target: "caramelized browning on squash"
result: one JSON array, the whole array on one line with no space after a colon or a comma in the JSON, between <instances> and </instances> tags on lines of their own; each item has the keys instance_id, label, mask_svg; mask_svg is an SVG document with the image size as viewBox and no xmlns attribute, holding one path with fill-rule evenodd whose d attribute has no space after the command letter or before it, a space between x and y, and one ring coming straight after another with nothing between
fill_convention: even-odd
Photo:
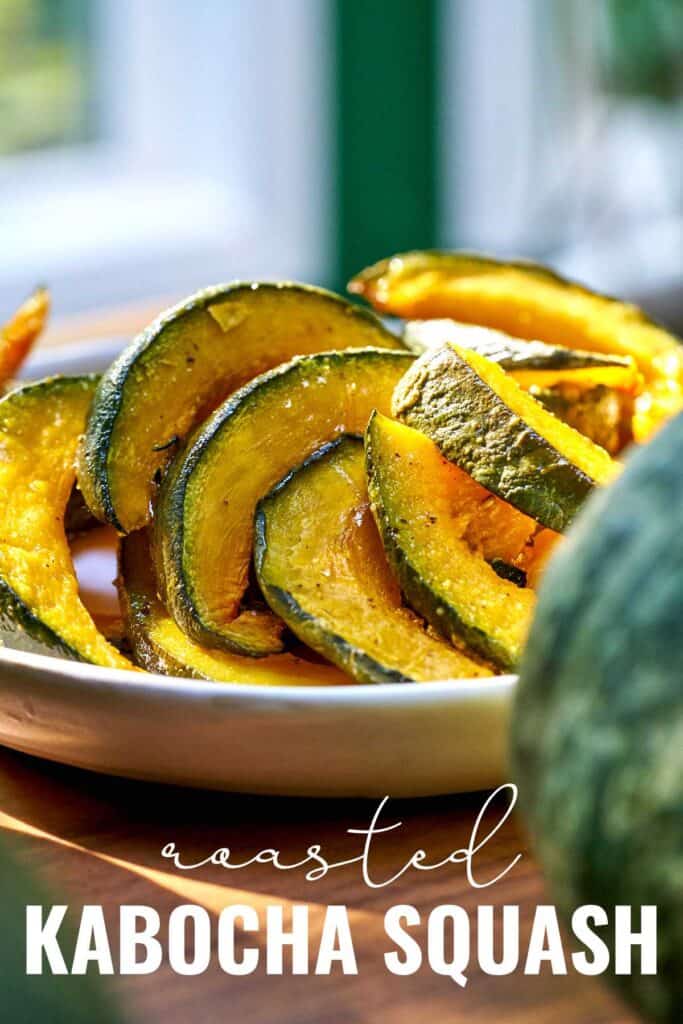
<instances>
[{"instance_id":1,"label":"caramelized browning on squash","mask_svg":"<svg viewBox=\"0 0 683 1024\"><path fill-rule=\"evenodd\" d=\"M512 668L518 661L534 607L534 592L500 577L489 563L498 562L526 569L538 530L537 523L490 493L442 455L434 443L422 433L375 413L366 433L366 458L369 490L373 511L389 558L409 603L449 640L466 643L503 668Z\"/></svg>"},{"instance_id":2,"label":"caramelized browning on squash","mask_svg":"<svg viewBox=\"0 0 683 1024\"><path fill-rule=\"evenodd\" d=\"M535 264L509 263L464 253L416 252L398 255L362 271L349 285L350 291L361 294L379 310L412 319L446 317L499 329L514 336L603 353L614 353L633 357L645 379L645 388L637 403L634 419L634 437L643 441L658 425L683 407L683 350L678 339L646 317L638 307L592 291Z\"/></svg>"},{"instance_id":3,"label":"caramelized browning on squash","mask_svg":"<svg viewBox=\"0 0 683 1024\"><path fill-rule=\"evenodd\" d=\"M401 344L373 315L324 290L293 284L224 284L204 290L160 316L126 349L102 378L93 403L79 461L79 485L93 513L125 533L149 523L154 475L176 452L186 434L232 392L257 375L299 354L367 346L401 348Z\"/></svg>"},{"instance_id":4,"label":"caramelized browning on squash","mask_svg":"<svg viewBox=\"0 0 683 1024\"><path fill-rule=\"evenodd\" d=\"M102 637L81 601L64 528L64 513L75 479L74 463L77 445L96 383L93 378L52 378L7 395L0 403L0 520L0 641L10 647L71 657L109 667L124 668L133 667Z\"/></svg>"},{"instance_id":5,"label":"caramelized browning on squash","mask_svg":"<svg viewBox=\"0 0 683 1024\"><path fill-rule=\"evenodd\" d=\"M399 587L391 572L369 506L365 480L363 446L358 439L346 438L325 450L294 473L259 504L256 522L256 564L259 581L267 600L302 640L363 682L420 681L490 675L490 670L427 631L422 621L402 605Z\"/></svg>"},{"instance_id":6,"label":"caramelized browning on squash","mask_svg":"<svg viewBox=\"0 0 683 1024\"><path fill-rule=\"evenodd\" d=\"M394 414L431 437L445 456L488 489L549 528L563 532L594 485L607 483L618 472L618 464L602 449L545 410L500 367L472 351L451 344L425 354L411 367L396 389L393 401Z\"/></svg>"},{"instance_id":7,"label":"caramelized browning on squash","mask_svg":"<svg viewBox=\"0 0 683 1024\"><path fill-rule=\"evenodd\" d=\"M174 461L161 488L154 525L154 548L162 594L175 621L195 640L212 647L226 646L230 638L228 633L247 585L253 542L253 516L257 501L290 470L327 441L344 432L362 432L375 404L388 411L394 386L412 359L408 353L374 348L301 357L258 378L234 395L208 419L186 451Z\"/></svg>"},{"instance_id":8,"label":"caramelized browning on squash","mask_svg":"<svg viewBox=\"0 0 683 1024\"><path fill-rule=\"evenodd\" d=\"M34 343L43 330L49 313L50 302L48 290L39 287L19 308L10 320L0 328L0 388L14 376L25 359Z\"/></svg>"},{"instance_id":9,"label":"caramelized browning on squash","mask_svg":"<svg viewBox=\"0 0 683 1024\"><path fill-rule=\"evenodd\" d=\"M149 671L169 675L224 682L268 686L330 686L351 684L351 678L329 663L316 662L292 653L282 653L259 659L244 657L233 653L209 650L194 643L180 630L158 599L147 535L143 529L123 538L120 545L118 589L128 637L137 663Z\"/></svg>"}]
</instances>

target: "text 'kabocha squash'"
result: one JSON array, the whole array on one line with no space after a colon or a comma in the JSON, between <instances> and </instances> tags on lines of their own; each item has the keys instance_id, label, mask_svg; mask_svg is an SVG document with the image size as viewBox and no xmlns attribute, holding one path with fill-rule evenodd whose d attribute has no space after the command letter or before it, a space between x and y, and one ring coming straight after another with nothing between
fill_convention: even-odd
<instances>
[{"instance_id":1,"label":"text 'kabocha squash'","mask_svg":"<svg viewBox=\"0 0 683 1024\"><path fill-rule=\"evenodd\" d=\"M451 642L464 643L503 669L512 669L519 660L535 604L534 586L544 559L558 536L538 527L537 523L490 493L441 455L435 444L423 434L375 412L368 425L365 442L369 497L385 550L410 606ZM507 567L507 580L499 575L500 567Z\"/></svg>"},{"instance_id":2,"label":"text 'kabocha squash'","mask_svg":"<svg viewBox=\"0 0 683 1024\"><path fill-rule=\"evenodd\" d=\"M92 512L124 534L149 523L154 474L166 464L185 435L232 392L257 375L297 355L354 347L402 348L401 344L373 315L322 289L294 284L238 283L205 289L159 316L115 361L102 378L94 398L79 459L79 485Z\"/></svg>"},{"instance_id":3,"label":"text 'kabocha squash'","mask_svg":"<svg viewBox=\"0 0 683 1024\"><path fill-rule=\"evenodd\" d=\"M178 627L157 597L156 586L146 529L125 536L120 541L118 590L127 633L136 662L150 672L213 681L268 686L327 686L351 684L351 678L332 665L310 660L295 653L288 652L258 659L238 655L231 652L210 650L193 643Z\"/></svg>"},{"instance_id":4,"label":"text 'kabocha squash'","mask_svg":"<svg viewBox=\"0 0 683 1024\"><path fill-rule=\"evenodd\" d=\"M9 393L0 402L0 517L0 643L13 648L70 658L116 668L132 668L131 664L105 640L82 603L64 526L64 515L74 482L76 450L97 381L91 377L58 378L54 377Z\"/></svg>"},{"instance_id":5,"label":"text 'kabocha squash'","mask_svg":"<svg viewBox=\"0 0 683 1024\"><path fill-rule=\"evenodd\" d=\"M393 389L413 358L408 352L374 348L332 352L301 357L258 377L234 394L207 419L186 449L172 463L162 485L156 507L153 532L154 556L161 593L173 618L190 637L207 646L243 651L231 628L248 584L253 547L253 518L256 504L284 475L332 438L346 432L362 433L375 406L388 413Z\"/></svg>"},{"instance_id":6,"label":"text 'kabocha squash'","mask_svg":"<svg viewBox=\"0 0 683 1024\"><path fill-rule=\"evenodd\" d=\"M638 307L596 292L564 278L547 268L527 262L508 262L470 253L427 251L398 254L364 270L350 282L349 290L366 298L377 310L410 319L450 318L497 329L519 338L536 339L554 345L633 357L644 379L643 391L636 399L632 434L638 442L646 439L659 425L683 407L683 351L679 339L649 319Z\"/></svg>"},{"instance_id":7,"label":"text 'kabocha squash'","mask_svg":"<svg viewBox=\"0 0 683 1024\"><path fill-rule=\"evenodd\" d=\"M393 398L393 414L432 439L443 454L484 487L551 530L564 532L595 485L607 483L617 474L618 466L605 451L549 412L496 364L452 343L424 354L414 363L398 385Z\"/></svg>"},{"instance_id":8,"label":"text 'kabocha squash'","mask_svg":"<svg viewBox=\"0 0 683 1024\"><path fill-rule=\"evenodd\" d=\"M363 446L361 439L346 437L326 447L279 484L272 493L259 503L256 519L255 561L259 582L266 599L300 639L341 667L361 683L380 683L437 680L490 675L492 671L427 631L423 622L402 604L399 586L389 567L370 509L366 487Z\"/></svg>"}]
</instances>

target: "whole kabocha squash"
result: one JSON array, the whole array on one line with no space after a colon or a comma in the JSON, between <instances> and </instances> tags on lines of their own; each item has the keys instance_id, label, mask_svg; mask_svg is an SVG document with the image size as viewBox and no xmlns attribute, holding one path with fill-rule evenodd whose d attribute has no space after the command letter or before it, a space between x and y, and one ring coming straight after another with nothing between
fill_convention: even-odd
<instances>
[{"instance_id":1,"label":"whole kabocha squash","mask_svg":"<svg viewBox=\"0 0 683 1024\"><path fill-rule=\"evenodd\" d=\"M636 950L633 975L614 978L624 995L653 1021L683 1021L683 600L683 416L679 415L649 445L634 453L618 482L591 497L546 574L522 666L512 728L513 772L534 844L559 906L568 914L583 904L632 906L637 932L641 905L658 907L658 974L641 977ZM601 936L609 943L611 927Z\"/></svg>"}]
</instances>

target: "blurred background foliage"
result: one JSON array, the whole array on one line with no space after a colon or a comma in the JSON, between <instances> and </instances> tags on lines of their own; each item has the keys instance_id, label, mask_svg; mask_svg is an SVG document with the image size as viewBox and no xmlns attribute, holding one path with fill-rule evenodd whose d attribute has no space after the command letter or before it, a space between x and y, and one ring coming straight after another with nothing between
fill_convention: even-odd
<instances>
[{"instance_id":1,"label":"blurred background foliage","mask_svg":"<svg viewBox=\"0 0 683 1024\"><path fill-rule=\"evenodd\" d=\"M92 137L95 123L91 110L93 94L90 72L91 48L91 5L84 0L0 0L0 155L83 141Z\"/></svg>"}]
</instances>

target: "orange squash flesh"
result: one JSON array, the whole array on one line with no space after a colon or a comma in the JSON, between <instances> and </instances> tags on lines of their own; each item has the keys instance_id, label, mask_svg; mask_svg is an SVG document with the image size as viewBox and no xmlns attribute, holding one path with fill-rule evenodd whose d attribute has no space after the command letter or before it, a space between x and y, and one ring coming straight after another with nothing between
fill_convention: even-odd
<instances>
[{"instance_id":1,"label":"orange squash flesh","mask_svg":"<svg viewBox=\"0 0 683 1024\"><path fill-rule=\"evenodd\" d=\"M533 590L500 578L490 563L499 560L510 566L523 568L529 563L539 531L559 540L552 531L540 530L536 522L496 497L445 458L431 440L419 432L375 412L366 431L366 459L372 508L390 560L411 605L448 639L466 643L507 670L518 662L536 602Z\"/></svg>"},{"instance_id":2,"label":"orange squash flesh","mask_svg":"<svg viewBox=\"0 0 683 1024\"><path fill-rule=\"evenodd\" d=\"M64 512L74 484L76 449L95 387L94 378L53 378L8 394L0 404L0 516L0 641L10 646L69 657L113 668L132 668L132 664L104 639L79 597L79 588L64 527Z\"/></svg>"},{"instance_id":3,"label":"orange squash flesh","mask_svg":"<svg viewBox=\"0 0 683 1024\"><path fill-rule=\"evenodd\" d=\"M0 328L0 388L14 376L29 353L32 346L43 330L48 316L50 305L49 292L43 288L38 288L19 308L10 320Z\"/></svg>"}]
</instances>

